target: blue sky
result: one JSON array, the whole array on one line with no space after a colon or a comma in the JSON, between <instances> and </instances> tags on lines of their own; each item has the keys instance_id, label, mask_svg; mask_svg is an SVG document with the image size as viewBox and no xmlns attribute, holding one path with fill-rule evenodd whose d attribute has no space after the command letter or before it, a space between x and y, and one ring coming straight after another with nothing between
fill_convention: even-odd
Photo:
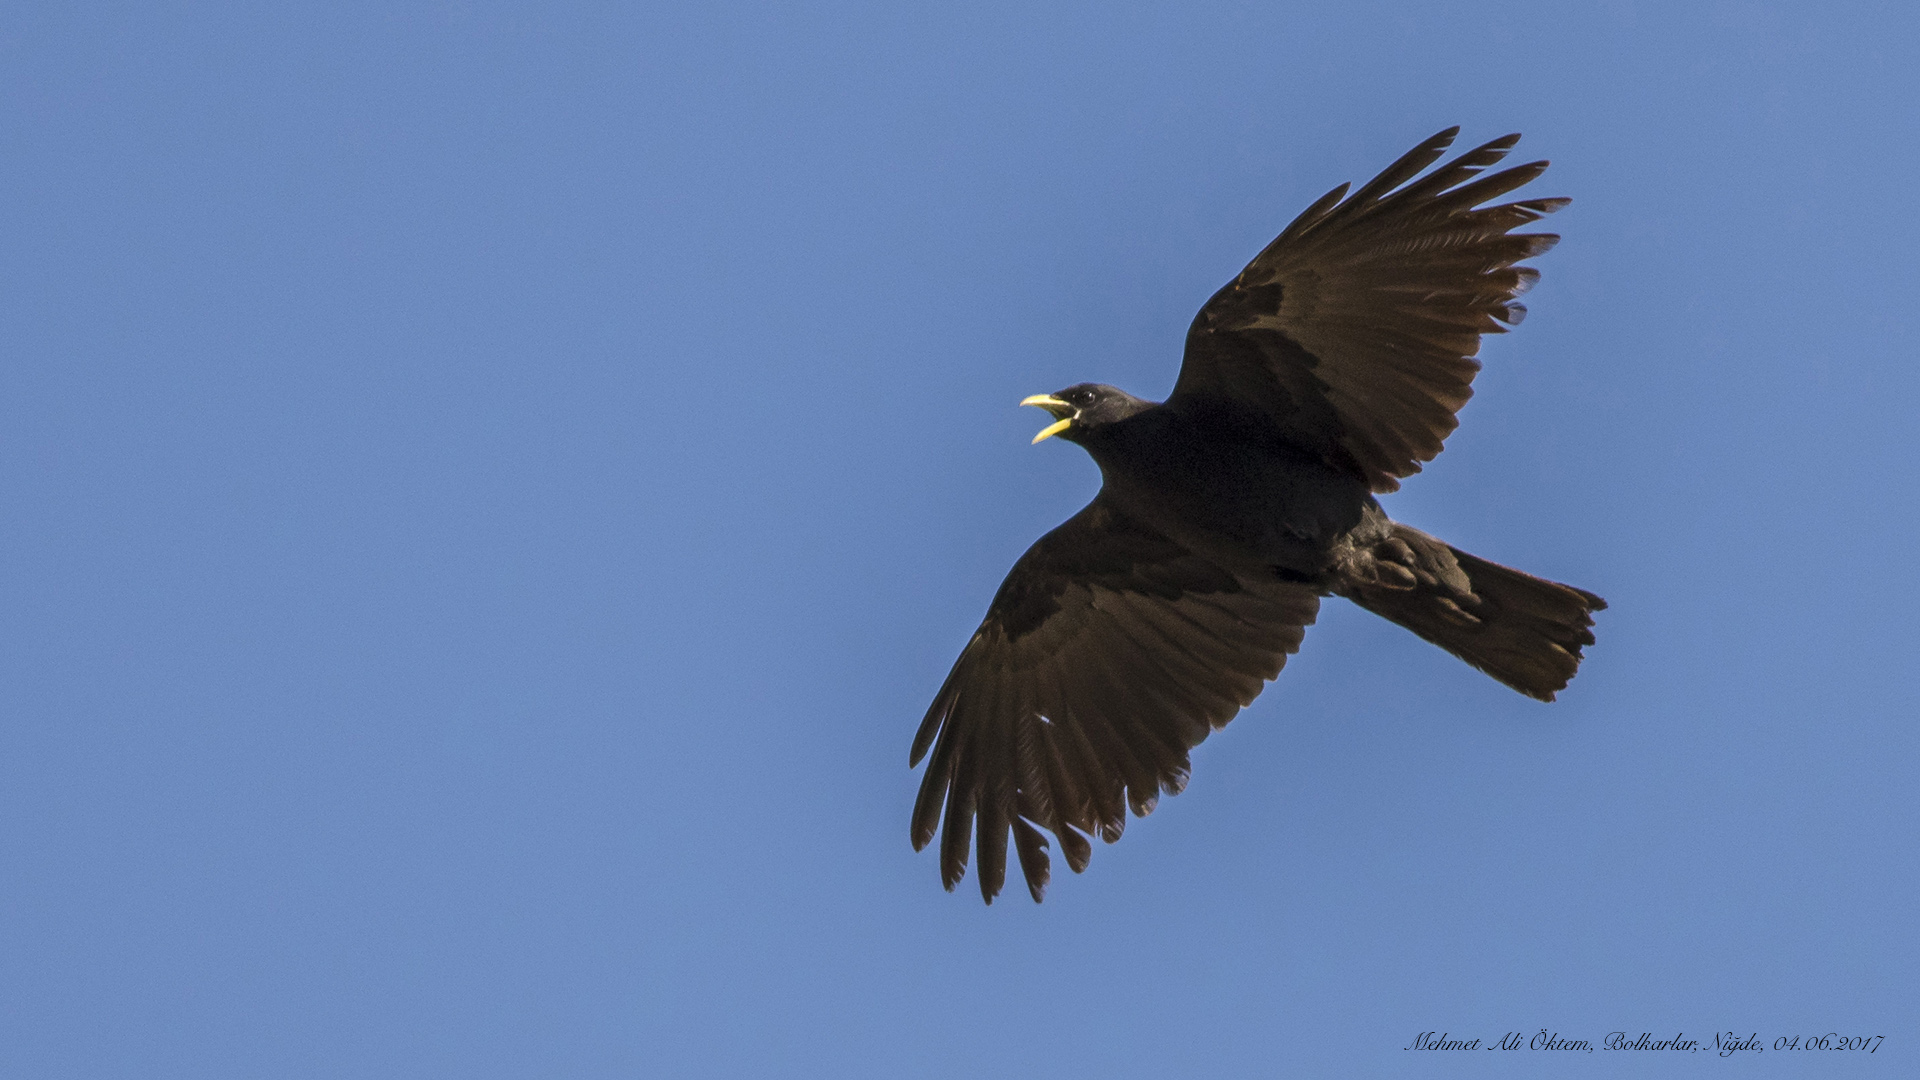
<instances>
[{"instance_id":1,"label":"blue sky","mask_svg":"<svg viewBox=\"0 0 1920 1080\"><path fill-rule=\"evenodd\" d=\"M16 1077L1437 1076L1895 1075L1920 1062L1916 762L1915 327L1920 19L1902 5L1619 3L1584 4L759 5L14 5L0 27L0 503L0 1072ZM1280 680L1195 756L1194 783L1034 904L941 891L935 857L908 849L913 726L1013 559L1096 490L1094 466L1013 402L1084 379L1164 395L1192 312L1309 201L1454 123L1468 142L1524 131L1518 159L1555 161L1534 194L1572 196L1525 327L1483 349L1487 368L1447 452L1386 506L1474 553L1592 589L1610 600L1582 674L1552 707L1523 699L1394 626L1333 600ZM1632 1051L1406 1052L1419 1031L1485 1038L1541 1029L1598 1042L1609 1032L1885 1035L1876 1054L1769 1050L1737 1063Z\"/></svg>"}]
</instances>

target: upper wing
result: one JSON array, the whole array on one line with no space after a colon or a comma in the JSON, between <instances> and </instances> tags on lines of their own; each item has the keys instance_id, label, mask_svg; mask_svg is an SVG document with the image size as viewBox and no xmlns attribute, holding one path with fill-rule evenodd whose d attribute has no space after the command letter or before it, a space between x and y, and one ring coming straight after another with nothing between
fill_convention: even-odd
<instances>
[{"instance_id":1,"label":"upper wing","mask_svg":"<svg viewBox=\"0 0 1920 1080\"><path fill-rule=\"evenodd\" d=\"M1201 309L1189 331L1182 370L1168 405L1189 408L1224 399L1267 415L1287 440L1361 472L1376 493L1389 491L1439 453L1471 391L1480 336L1522 321L1526 308L1515 302L1538 278L1537 270L1513 264L1549 250L1558 236L1508 232L1568 204L1567 199L1540 199L1474 209L1535 179L1548 165L1539 161L1466 182L1505 156L1520 136L1509 135L1472 150L1415 182L1407 183L1441 156L1459 130L1452 127L1421 144L1344 201L1344 183L1311 206Z\"/></svg>"},{"instance_id":2,"label":"upper wing","mask_svg":"<svg viewBox=\"0 0 1920 1080\"><path fill-rule=\"evenodd\" d=\"M1246 706L1279 671L1317 615L1318 599L1309 587L1281 582L1248 583L1112 509L1102 496L1040 540L1016 563L931 706L912 745L911 764L933 749L912 817L911 836L916 851L931 841L944 816L940 869L949 891L964 875L977 815L980 890L989 903L1003 886L1009 828L1031 895L1039 901L1050 876L1046 841L1036 826L1053 831L1076 873L1088 864L1092 832L1112 843L1123 830L1128 804L1137 816L1150 812L1161 790L1177 794L1188 777L1188 750Z\"/></svg>"}]
</instances>

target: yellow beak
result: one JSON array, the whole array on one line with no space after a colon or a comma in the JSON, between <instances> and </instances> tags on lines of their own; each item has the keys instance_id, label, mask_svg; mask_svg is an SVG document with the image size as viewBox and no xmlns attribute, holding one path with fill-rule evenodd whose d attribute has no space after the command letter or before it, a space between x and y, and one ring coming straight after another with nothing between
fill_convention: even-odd
<instances>
[{"instance_id":1,"label":"yellow beak","mask_svg":"<svg viewBox=\"0 0 1920 1080\"><path fill-rule=\"evenodd\" d=\"M1028 396L1019 403L1023 406L1035 406L1045 408L1056 416L1062 416L1063 412L1068 414L1042 430L1033 438L1032 443L1036 444L1065 430L1071 426L1074 407L1064 400L1045 394Z\"/></svg>"}]
</instances>

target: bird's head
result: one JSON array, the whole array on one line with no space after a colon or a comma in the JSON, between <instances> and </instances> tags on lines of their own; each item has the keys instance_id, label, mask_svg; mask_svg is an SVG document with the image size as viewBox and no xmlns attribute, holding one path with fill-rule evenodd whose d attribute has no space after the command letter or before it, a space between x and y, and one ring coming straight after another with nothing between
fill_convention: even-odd
<instances>
[{"instance_id":1,"label":"bird's head","mask_svg":"<svg viewBox=\"0 0 1920 1080\"><path fill-rule=\"evenodd\" d=\"M1055 435L1076 443L1081 442L1087 434L1103 426L1133 415L1152 404L1108 385L1084 383L1050 394L1033 395L1023 400L1020 405L1042 407L1056 418L1055 422L1045 428L1032 440L1035 444Z\"/></svg>"}]
</instances>

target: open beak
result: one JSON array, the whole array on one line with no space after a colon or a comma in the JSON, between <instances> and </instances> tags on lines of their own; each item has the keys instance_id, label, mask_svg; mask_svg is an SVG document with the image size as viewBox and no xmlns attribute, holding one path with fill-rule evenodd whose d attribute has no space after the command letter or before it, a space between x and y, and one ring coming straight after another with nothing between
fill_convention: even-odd
<instances>
[{"instance_id":1,"label":"open beak","mask_svg":"<svg viewBox=\"0 0 1920 1080\"><path fill-rule=\"evenodd\" d=\"M1051 395L1041 394L1027 397L1019 403L1023 406L1035 406L1043 408L1060 419L1043 429L1033 438L1032 443L1036 444L1067 429L1072 424L1072 417L1076 410L1070 403Z\"/></svg>"}]
</instances>

